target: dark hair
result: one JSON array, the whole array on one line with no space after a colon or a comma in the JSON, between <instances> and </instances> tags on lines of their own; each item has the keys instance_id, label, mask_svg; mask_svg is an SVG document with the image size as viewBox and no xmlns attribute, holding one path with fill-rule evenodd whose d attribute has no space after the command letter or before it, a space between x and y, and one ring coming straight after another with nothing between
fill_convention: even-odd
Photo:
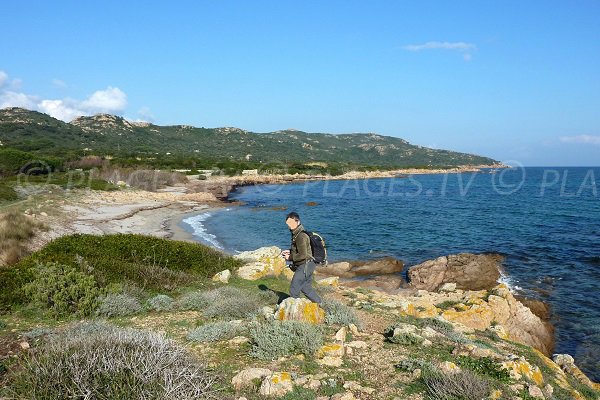
<instances>
[{"instance_id":1,"label":"dark hair","mask_svg":"<svg viewBox=\"0 0 600 400\"><path fill-rule=\"evenodd\" d=\"M295 212L289 212L286 217L286 221L291 218L292 219L296 220L294 221L299 221L300 219L299 214Z\"/></svg>"}]
</instances>

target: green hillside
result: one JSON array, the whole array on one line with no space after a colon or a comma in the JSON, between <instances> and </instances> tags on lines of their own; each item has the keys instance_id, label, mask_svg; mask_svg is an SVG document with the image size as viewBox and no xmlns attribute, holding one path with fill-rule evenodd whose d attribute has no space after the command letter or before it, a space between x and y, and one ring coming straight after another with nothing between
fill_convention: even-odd
<instances>
[{"instance_id":1,"label":"green hillside","mask_svg":"<svg viewBox=\"0 0 600 400\"><path fill-rule=\"evenodd\" d=\"M413 145L402 139L370 133L338 134L313 133L291 130L263 133L251 132L236 128L199 128L185 125L161 126L145 123L134 123L117 116L105 114L77 118L70 123L66 123L41 113L18 108L0 109L0 141L3 148L13 148L39 155L64 157L86 154L145 157L160 157L170 153L177 156L223 160L235 160L257 162L305 162L317 161L381 167L432 166L447 166L493 164L498 162L490 158L471 154L429 148Z\"/></svg>"}]
</instances>

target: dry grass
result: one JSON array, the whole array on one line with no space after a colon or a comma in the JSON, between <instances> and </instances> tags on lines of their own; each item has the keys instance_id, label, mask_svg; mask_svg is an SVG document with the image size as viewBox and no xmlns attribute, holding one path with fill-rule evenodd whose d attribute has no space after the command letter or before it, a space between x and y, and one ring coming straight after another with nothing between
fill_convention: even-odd
<instances>
[{"instance_id":1,"label":"dry grass","mask_svg":"<svg viewBox=\"0 0 600 400\"><path fill-rule=\"evenodd\" d=\"M14 264L28 254L28 243L35 235L37 231L45 229L44 225L30 217L15 211L0 214L0 267Z\"/></svg>"}]
</instances>

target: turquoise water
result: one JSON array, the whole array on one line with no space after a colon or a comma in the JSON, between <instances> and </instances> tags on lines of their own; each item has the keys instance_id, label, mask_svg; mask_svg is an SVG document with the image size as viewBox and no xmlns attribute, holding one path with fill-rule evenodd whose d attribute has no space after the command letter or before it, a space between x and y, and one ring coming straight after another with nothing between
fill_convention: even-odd
<instances>
[{"instance_id":1,"label":"turquoise water","mask_svg":"<svg viewBox=\"0 0 600 400\"><path fill-rule=\"evenodd\" d=\"M530 167L478 173L414 175L406 178L311 182L282 185L259 185L240 188L230 197L247 203L240 207L233 207L189 220L201 241L207 241L232 253L270 245L288 247L289 235L284 219L287 212L296 210L307 228L322 233L326 239L331 260L366 259L393 256L403 260L407 267L438 256L461 252L497 252L505 255L506 282L516 290L550 303L553 308L557 343L555 352L572 354L582 369L596 380L600 381L600 199L598 191L600 184L600 168L537 168ZM316 202L317 206L308 206L306 202Z\"/></svg>"}]
</instances>

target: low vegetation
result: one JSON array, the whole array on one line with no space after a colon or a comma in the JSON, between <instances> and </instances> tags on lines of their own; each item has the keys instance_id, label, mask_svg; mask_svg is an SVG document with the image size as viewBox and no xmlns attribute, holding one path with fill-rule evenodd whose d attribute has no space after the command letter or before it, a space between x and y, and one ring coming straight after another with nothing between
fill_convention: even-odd
<instances>
[{"instance_id":1,"label":"low vegetation","mask_svg":"<svg viewBox=\"0 0 600 400\"><path fill-rule=\"evenodd\" d=\"M28 244L38 231L45 229L44 225L38 222L32 218L15 211L0 214L0 267L8 265L12 265L28 254Z\"/></svg>"},{"instance_id":2,"label":"low vegetation","mask_svg":"<svg viewBox=\"0 0 600 400\"><path fill-rule=\"evenodd\" d=\"M354 309L337 300L331 299L324 299L322 305L325 311L325 322L328 324L335 324L347 326L353 324L362 329L362 322L355 313Z\"/></svg>"},{"instance_id":3,"label":"low vegetation","mask_svg":"<svg viewBox=\"0 0 600 400\"><path fill-rule=\"evenodd\" d=\"M61 398L102 399L217 399L219 392L216 379L205 366L184 348L156 333L122 328L102 323L82 323L51 335L39 346L19 360L19 367L13 369L9 394L17 398L27 398L39 400L52 400Z\"/></svg>"},{"instance_id":4,"label":"low vegetation","mask_svg":"<svg viewBox=\"0 0 600 400\"><path fill-rule=\"evenodd\" d=\"M214 322L209 322L201 325L189 332L187 338L192 341L205 342L211 342L229 339L240 335L247 332L246 327L239 323L227 321L218 321Z\"/></svg>"},{"instance_id":5,"label":"low vegetation","mask_svg":"<svg viewBox=\"0 0 600 400\"><path fill-rule=\"evenodd\" d=\"M99 298L99 304L95 315L105 317L121 317L136 314L142 311L142 307L138 299L126 293L111 293Z\"/></svg>"},{"instance_id":6,"label":"low vegetation","mask_svg":"<svg viewBox=\"0 0 600 400\"><path fill-rule=\"evenodd\" d=\"M179 287L199 282L224 269L232 269L240 265L240 261L202 244L175 241L142 235L124 234L98 236L78 234L59 238L51 242L39 251L22 260L9 269L0 269L0 285L4 288L0 295L0 309L8 309L25 301L22 290L25 284L36 277L37 266L54 263L78 269L80 273L93 277L98 287L103 288L127 283L148 291L172 292Z\"/></svg>"},{"instance_id":7,"label":"low vegetation","mask_svg":"<svg viewBox=\"0 0 600 400\"><path fill-rule=\"evenodd\" d=\"M23 292L28 300L33 304L48 311L55 318L70 316L83 317L91 315L98 305L98 297L101 293L93 276L81 272L75 267L52 262L36 265L33 269L33 280L23 286Z\"/></svg>"},{"instance_id":8,"label":"low vegetation","mask_svg":"<svg viewBox=\"0 0 600 400\"><path fill-rule=\"evenodd\" d=\"M317 351L323 344L323 333L320 327L312 324L295 321L285 321L272 320L258 323L250 327L250 335L252 342L251 356L265 360L272 360L284 356L296 354L303 354L307 356L314 356Z\"/></svg>"}]
</instances>

